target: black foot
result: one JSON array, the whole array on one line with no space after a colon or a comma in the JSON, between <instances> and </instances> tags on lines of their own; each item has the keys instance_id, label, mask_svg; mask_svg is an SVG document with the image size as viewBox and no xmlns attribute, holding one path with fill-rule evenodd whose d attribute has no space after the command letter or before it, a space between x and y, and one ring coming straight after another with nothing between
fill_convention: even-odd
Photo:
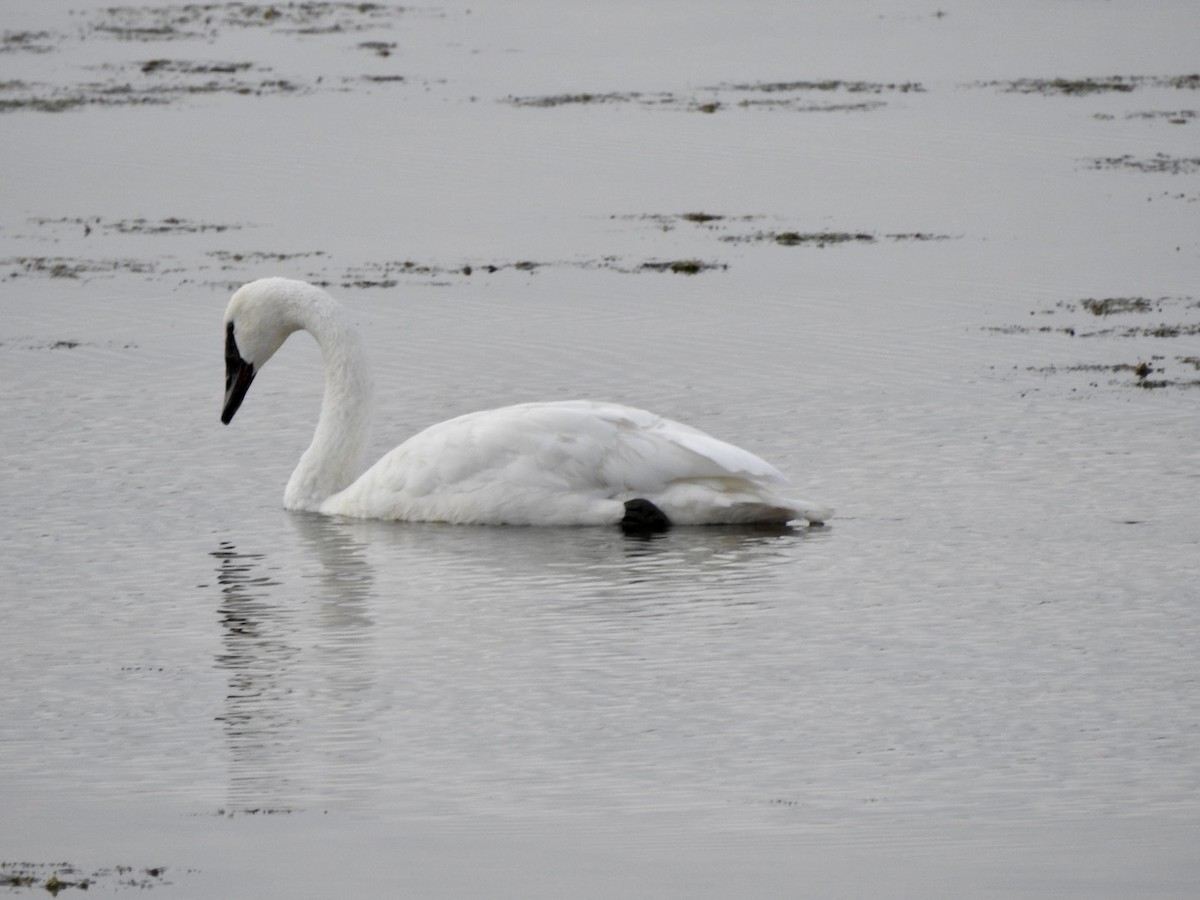
<instances>
[{"instance_id":1,"label":"black foot","mask_svg":"<svg viewBox=\"0 0 1200 900\"><path fill-rule=\"evenodd\" d=\"M628 535L646 535L665 532L670 529L672 523L666 515L655 505L646 499L639 498L630 500L625 502L625 514L620 523L620 528Z\"/></svg>"}]
</instances>

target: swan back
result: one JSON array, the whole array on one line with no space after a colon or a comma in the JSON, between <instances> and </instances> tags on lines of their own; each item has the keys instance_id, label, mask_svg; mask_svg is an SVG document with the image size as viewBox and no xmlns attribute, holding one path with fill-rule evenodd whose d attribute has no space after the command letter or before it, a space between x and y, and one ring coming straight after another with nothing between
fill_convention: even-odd
<instances>
[{"instance_id":1,"label":"swan back","mask_svg":"<svg viewBox=\"0 0 1200 900\"><path fill-rule=\"evenodd\" d=\"M484 524L559 525L617 524L624 516L624 501L641 498L655 504L675 525L799 520L824 521L828 510L781 494L787 482L777 469L754 454L684 424L620 404L581 400L529 403L467 414L429 427L384 456L350 487L321 504L321 512L366 518Z\"/></svg>"}]
</instances>

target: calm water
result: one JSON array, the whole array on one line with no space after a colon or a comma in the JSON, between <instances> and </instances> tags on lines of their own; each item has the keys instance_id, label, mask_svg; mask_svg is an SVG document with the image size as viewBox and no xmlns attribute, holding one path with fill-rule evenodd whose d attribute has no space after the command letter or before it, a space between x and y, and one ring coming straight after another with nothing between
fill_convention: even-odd
<instances>
[{"instance_id":1,"label":"calm water","mask_svg":"<svg viewBox=\"0 0 1200 900\"><path fill-rule=\"evenodd\" d=\"M106 890L134 889L113 867L168 868L145 880L161 895L655 896L1190 896L1200 872L1200 697L1197 492L1200 487L1197 107L1191 4L1025 5L1001 15L983 4L840 6L836 10L654 6L395 9L319 3L262 18L243 7L106 7L82 1L15 11L4 42L4 201L0 215L0 453L6 509L0 544L5 651L0 658L0 862L71 863ZM804 495L838 508L831 527L802 533L683 528L648 542L605 530L483 529L328 520L281 511L282 488L314 425L321 383L316 347L298 338L260 375L236 423L221 427L222 309L237 283L276 272L325 282L352 306L366 334L382 396L375 453L448 415L507 402L592 395L648 407L735 441L780 465ZM645 267L679 259L716 265L691 277Z\"/></svg>"}]
</instances>

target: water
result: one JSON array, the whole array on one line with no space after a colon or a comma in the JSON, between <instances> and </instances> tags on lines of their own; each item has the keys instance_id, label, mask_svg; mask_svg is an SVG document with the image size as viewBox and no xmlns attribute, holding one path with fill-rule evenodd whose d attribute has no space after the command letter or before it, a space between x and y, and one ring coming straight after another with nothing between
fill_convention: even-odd
<instances>
[{"instance_id":1,"label":"water","mask_svg":"<svg viewBox=\"0 0 1200 900\"><path fill-rule=\"evenodd\" d=\"M390 10L319 4L260 21L232 4L195 21L184 7L115 14L85 2L15 11L0 61L24 87L8 85L0 269L4 498L0 753L0 862L74 866L107 890L133 889L114 867L167 868L140 881L167 896L403 892L416 896L1191 896L1200 805L1196 498L1197 210L1189 4L1022 7L1000 18L980 5L763 9L733 19L720 4L668 7ZM483 529L328 520L281 511L282 488L316 420L320 359L311 341L295 339L258 378L237 422L221 427L223 305L237 283L275 272L323 281L355 309L382 389L376 456L424 425L470 409L537 398L596 396L651 408L741 444L781 466L804 495L839 509L829 528L804 532L681 529L649 542L602 530ZM1049 79L1140 75L1136 86L1061 93ZM1131 311L1096 317L1084 299L1141 299ZM678 259L717 265L692 277L643 267ZM763 86L836 79L867 85L782 90ZM520 104L590 91L605 101Z\"/></svg>"}]
</instances>

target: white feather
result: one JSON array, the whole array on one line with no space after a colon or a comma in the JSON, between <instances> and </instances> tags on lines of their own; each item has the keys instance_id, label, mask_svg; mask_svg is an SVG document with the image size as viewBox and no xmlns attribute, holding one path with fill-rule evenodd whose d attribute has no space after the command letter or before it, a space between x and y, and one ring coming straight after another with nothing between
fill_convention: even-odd
<instances>
[{"instance_id":1,"label":"white feather","mask_svg":"<svg viewBox=\"0 0 1200 900\"><path fill-rule=\"evenodd\" d=\"M393 449L356 479L369 431L372 383L361 343L341 306L323 291L305 283L281 279L261 279L236 291L225 314L242 357L257 372L293 330L309 330L320 345L327 370L325 395L315 436L289 481L285 496L286 508L365 518L498 525L611 525L623 520L626 500L644 498L662 510L675 525L827 520L832 510L779 493L788 482L777 469L754 454L685 425L636 408L587 400L528 403L468 414L429 427Z\"/></svg>"}]
</instances>

